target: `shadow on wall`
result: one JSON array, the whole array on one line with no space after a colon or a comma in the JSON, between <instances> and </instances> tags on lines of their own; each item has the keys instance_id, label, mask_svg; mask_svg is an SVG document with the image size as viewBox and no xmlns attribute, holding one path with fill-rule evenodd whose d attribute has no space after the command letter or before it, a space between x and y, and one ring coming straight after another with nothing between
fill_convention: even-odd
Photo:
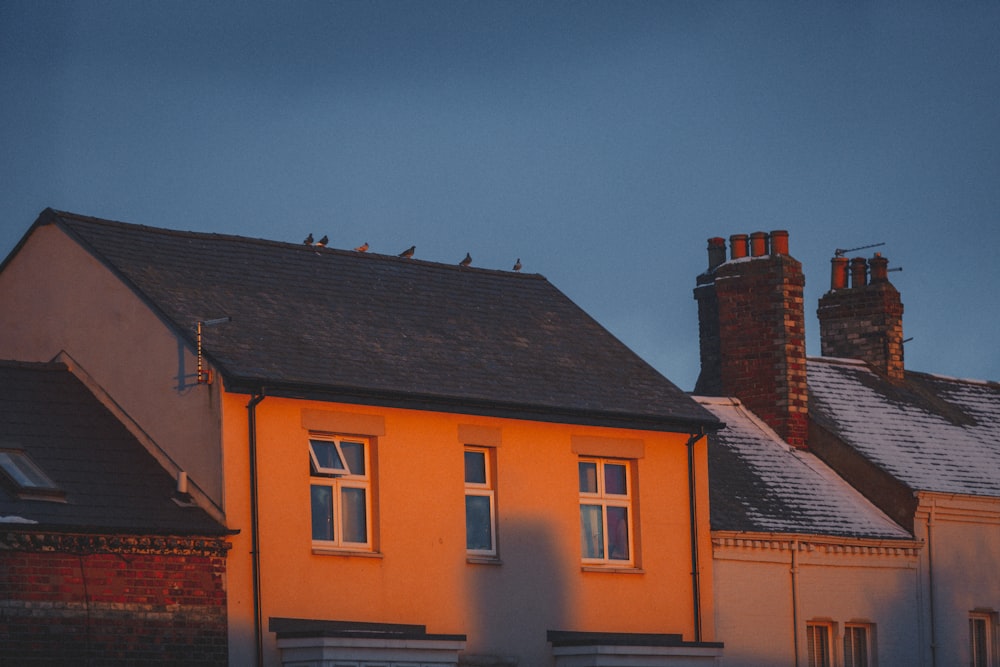
<instances>
[{"instance_id":1,"label":"shadow on wall","mask_svg":"<svg viewBox=\"0 0 1000 667\"><path fill-rule=\"evenodd\" d=\"M558 557L551 528L529 517L500 522L498 544L501 564L470 564L467 570L471 617L467 626L468 642L461 664L470 667L541 667L554 664L547 638L547 630L569 627L564 573L568 563Z\"/></svg>"}]
</instances>

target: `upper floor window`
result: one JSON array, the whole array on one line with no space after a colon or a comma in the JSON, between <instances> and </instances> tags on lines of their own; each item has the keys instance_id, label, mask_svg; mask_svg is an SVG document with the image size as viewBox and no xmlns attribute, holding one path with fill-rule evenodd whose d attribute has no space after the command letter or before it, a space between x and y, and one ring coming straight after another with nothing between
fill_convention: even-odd
<instances>
[{"instance_id":1,"label":"upper floor window","mask_svg":"<svg viewBox=\"0 0 1000 667\"><path fill-rule=\"evenodd\" d=\"M845 623L843 641L843 667L871 667L875 665L874 635L874 626L866 623Z\"/></svg>"},{"instance_id":2,"label":"upper floor window","mask_svg":"<svg viewBox=\"0 0 1000 667\"><path fill-rule=\"evenodd\" d=\"M819 622L815 623L807 623L807 641L808 667L831 667L833 663L832 658L832 624Z\"/></svg>"},{"instance_id":3,"label":"upper floor window","mask_svg":"<svg viewBox=\"0 0 1000 667\"><path fill-rule=\"evenodd\" d=\"M372 500L370 461L370 443L366 438L325 436L309 439L311 509L312 519L312 540L316 545L358 550L372 550L371 506Z\"/></svg>"},{"instance_id":4,"label":"upper floor window","mask_svg":"<svg viewBox=\"0 0 1000 667\"><path fill-rule=\"evenodd\" d=\"M991 612L972 612L969 617L970 652L971 657L970 664L974 667L995 667L996 661L995 614Z\"/></svg>"},{"instance_id":5,"label":"upper floor window","mask_svg":"<svg viewBox=\"0 0 1000 667\"><path fill-rule=\"evenodd\" d=\"M466 529L466 546L469 556L478 556L493 557L497 555L496 540L496 499L493 469L493 452L490 448L466 447L464 452Z\"/></svg>"},{"instance_id":6,"label":"upper floor window","mask_svg":"<svg viewBox=\"0 0 1000 667\"><path fill-rule=\"evenodd\" d=\"M610 564L627 565L633 562L633 526L631 469L628 461L612 459L584 458L578 462L581 533L581 553L583 561L590 564Z\"/></svg>"}]
</instances>

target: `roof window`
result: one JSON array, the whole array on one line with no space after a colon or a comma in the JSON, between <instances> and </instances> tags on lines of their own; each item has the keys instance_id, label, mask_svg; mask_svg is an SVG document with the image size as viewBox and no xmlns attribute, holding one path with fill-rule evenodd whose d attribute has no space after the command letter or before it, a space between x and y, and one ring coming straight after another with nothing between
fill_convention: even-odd
<instances>
[{"instance_id":1,"label":"roof window","mask_svg":"<svg viewBox=\"0 0 1000 667\"><path fill-rule=\"evenodd\" d=\"M20 498L25 499L50 500L61 500L64 493L22 449L0 449L0 480L6 481Z\"/></svg>"}]
</instances>

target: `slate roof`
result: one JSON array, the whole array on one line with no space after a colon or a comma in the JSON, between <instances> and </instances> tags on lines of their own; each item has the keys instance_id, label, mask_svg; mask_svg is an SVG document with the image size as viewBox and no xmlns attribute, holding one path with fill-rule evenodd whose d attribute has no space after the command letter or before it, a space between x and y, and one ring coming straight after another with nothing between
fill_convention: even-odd
<instances>
[{"instance_id":1,"label":"slate roof","mask_svg":"<svg viewBox=\"0 0 1000 667\"><path fill-rule=\"evenodd\" d=\"M861 361L811 357L807 362L810 418L912 490L980 496L1000 496L1000 383L958 379L906 371L903 383L893 383L878 375Z\"/></svg>"},{"instance_id":2,"label":"slate roof","mask_svg":"<svg viewBox=\"0 0 1000 667\"><path fill-rule=\"evenodd\" d=\"M713 530L801 534L880 539L912 539L909 533L890 519L812 453L790 447L769 427L734 398L696 397L699 402L726 423L726 428L710 435L708 452L711 526Z\"/></svg>"},{"instance_id":3,"label":"slate roof","mask_svg":"<svg viewBox=\"0 0 1000 667\"><path fill-rule=\"evenodd\" d=\"M181 507L172 501L176 482L126 429L63 364L0 361L0 448L22 450L64 493L64 502L19 498L10 485L0 482L0 530L23 526L73 532L181 535L223 535L228 531L198 507Z\"/></svg>"},{"instance_id":4,"label":"slate roof","mask_svg":"<svg viewBox=\"0 0 1000 667\"><path fill-rule=\"evenodd\" d=\"M193 343L195 322L225 317L232 321L204 329L204 354L222 370L228 390L249 392L261 386L298 395L322 394L327 399L559 421L682 431L718 427L715 418L613 336L540 275L461 267L391 256L215 234L174 231L91 218L48 209L35 225L57 223L133 288L180 334Z\"/></svg>"}]
</instances>

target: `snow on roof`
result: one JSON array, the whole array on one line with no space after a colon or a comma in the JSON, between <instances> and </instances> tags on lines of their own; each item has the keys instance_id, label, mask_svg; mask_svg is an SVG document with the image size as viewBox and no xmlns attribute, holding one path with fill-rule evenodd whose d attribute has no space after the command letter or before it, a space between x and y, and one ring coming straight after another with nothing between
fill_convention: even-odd
<instances>
[{"instance_id":1,"label":"snow on roof","mask_svg":"<svg viewBox=\"0 0 1000 667\"><path fill-rule=\"evenodd\" d=\"M807 364L811 419L913 490L985 496L1000 496L1000 385L990 382L963 380L907 371L903 383L893 383L854 362L825 358L810 358Z\"/></svg>"},{"instance_id":2,"label":"snow on roof","mask_svg":"<svg viewBox=\"0 0 1000 667\"><path fill-rule=\"evenodd\" d=\"M695 396L696 400L726 424L725 428L709 436L709 452L711 523L712 529L760 532L796 533L889 539L912 539L907 531L895 523L813 454L790 447L769 427L735 399Z\"/></svg>"}]
</instances>

